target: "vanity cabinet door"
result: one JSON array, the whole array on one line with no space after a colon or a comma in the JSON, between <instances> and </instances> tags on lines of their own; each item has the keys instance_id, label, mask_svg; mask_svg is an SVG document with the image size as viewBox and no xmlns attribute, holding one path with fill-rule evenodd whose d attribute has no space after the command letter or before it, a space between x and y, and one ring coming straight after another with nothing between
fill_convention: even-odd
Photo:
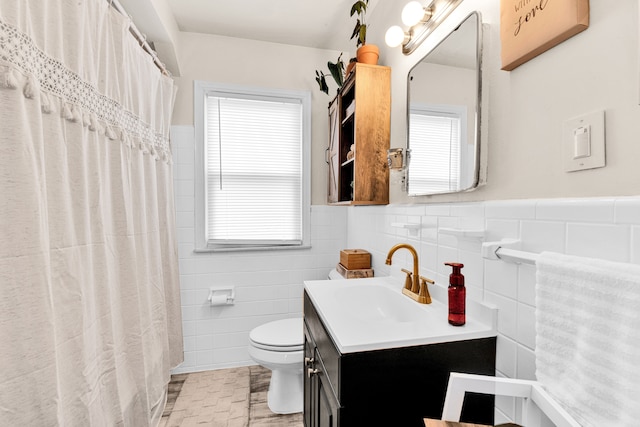
<instances>
[{"instance_id":1,"label":"vanity cabinet door","mask_svg":"<svg viewBox=\"0 0 640 427\"><path fill-rule=\"evenodd\" d=\"M338 427L339 405L335 395L326 376L326 371L319 352L315 344L315 340L305 325L304 332L305 339L304 354L305 358L304 375L304 414L303 418L305 427Z\"/></svg>"},{"instance_id":2,"label":"vanity cabinet door","mask_svg":"<svg viewBox=\"0 0 640 427\"><path fill-rule=\"evenodd\" d=\"M303 379L304 402L303 415L305 427L315 427L315 425L312 421L313 417L315 396L314 395L316 386L315 383L315 377L308 375L308 369L313 369L315 352L315 346L305 324L304 331L304 356Z\"/></svg>"},{"instance_id":3,"label":"vanity cabinet door","mask_svg":"<svg viewBox=\"0 0 640 427\"><path fill-rule=\"evenodd\" d=\"M324 376L321 370L315 374L317 381L317 398L316 402L317 408L317 427L338 427L338 414L339 408L334 394L330 387L329 383Z\"/></svg>"}]
</instances>

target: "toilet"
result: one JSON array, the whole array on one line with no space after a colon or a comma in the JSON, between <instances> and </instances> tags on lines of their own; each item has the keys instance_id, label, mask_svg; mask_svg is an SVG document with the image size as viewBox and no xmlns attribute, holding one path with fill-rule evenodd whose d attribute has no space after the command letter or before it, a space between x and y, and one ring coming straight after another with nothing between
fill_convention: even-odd
<instances>
[{"instance_id":1,"label":"toilet","mask_svg":"<svg viewBox=\"0 0 640 427\"><path fill-rule=\"evenodd\" d=\"M291 318L266 323L255 328L249 334L249 354L256 363L271 370L272 372L267 398L268 406L272 412L280 414L303 412L303 353L304 339L302 318Z\"/></svg>"},{"instance_id":2,"label":"toilet","mask_svg":"<svg viewBox=\"0 0 640 427\"><path fill-rule=\"evenodd\" d=\"M304 404L303 377L304 342L303 323L303 318L291 318L266 323L255 328L249 334L249 355L258 364L271 370L272 372L267 398L267 402L270 409L273 413L284 414L302 412ZM344 279L334 268L328 275L329 280Z\"/></svg>"}]
</instances>

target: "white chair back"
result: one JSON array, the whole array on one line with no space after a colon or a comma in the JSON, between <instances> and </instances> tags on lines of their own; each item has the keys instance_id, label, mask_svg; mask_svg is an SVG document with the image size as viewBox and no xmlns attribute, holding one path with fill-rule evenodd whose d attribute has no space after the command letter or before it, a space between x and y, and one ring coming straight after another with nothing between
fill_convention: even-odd
<instances>
[{"instance_id":1,"label":"white chair back","mask_svg":"<svg viewBox=\"0 0 640 427\"><path fill-rule=\"evenodd\" d=\"M550 425L558 427L581 427L543 388L540 383L533 381L458 373L451 373L449 380L442 417L443 421L459 421L465 392L470 392L517 397L522 403L522 419L519 423L524 427L546 427Z\"/></svg>"}]
</instances>

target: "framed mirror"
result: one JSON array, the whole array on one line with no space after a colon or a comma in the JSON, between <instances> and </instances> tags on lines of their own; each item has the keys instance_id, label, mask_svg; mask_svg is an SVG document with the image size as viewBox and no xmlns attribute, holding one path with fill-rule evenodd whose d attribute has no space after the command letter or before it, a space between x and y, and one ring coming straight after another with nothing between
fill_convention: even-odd
<instances>
[{"instance_id":1,"label":"framed mirror","mask_svg":"<svg viewBox=\"0 0 640 427\"><path fill-rule=\"evenodd\" d=\"M446 37L411 69L408 76L407 107L407 140L408 156L407 189L409 196L413 196L452 193L472 190L478 186L480 157L481 53L481 17L477 11L465 18L455 30Z\"/></svg>"}]
</instances>

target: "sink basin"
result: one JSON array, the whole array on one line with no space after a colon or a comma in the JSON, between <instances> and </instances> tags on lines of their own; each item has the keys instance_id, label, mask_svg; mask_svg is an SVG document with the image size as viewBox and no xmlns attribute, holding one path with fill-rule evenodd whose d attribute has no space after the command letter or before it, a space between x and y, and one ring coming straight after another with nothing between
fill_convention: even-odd
<instances>
[{"instance_id":1,"label":"sink basin","mask_svg":"<svg viewBox=\"0 0 640 427\"><path fill-rule=\"evenodd\" d=\"M361 285L342 287L335 290L336 304L342 308L347 315L363 321L386 322L409 322L418 321L424 317L424 311L419 308L416 303L405 296L386 287L382 286Z\"/></svg>"},{"instance_id":2,"label":"sink basin","mask_svg":"<svg viewBox=\"0 0 640 427\"><path fill-rule=\"evenodd\" d=\"M441 298L446 298L446 288L434 286L431 293L433 302L427 305L418 303L403 294L404 278L392 276L356 279L305 281L305 291L316 309L325 326L341 353L346 353L438 343L496 336L496 310L467 300L467 323L461 327L455 327L448 324L448 308Z\"/></svg>"}]
</instances>

